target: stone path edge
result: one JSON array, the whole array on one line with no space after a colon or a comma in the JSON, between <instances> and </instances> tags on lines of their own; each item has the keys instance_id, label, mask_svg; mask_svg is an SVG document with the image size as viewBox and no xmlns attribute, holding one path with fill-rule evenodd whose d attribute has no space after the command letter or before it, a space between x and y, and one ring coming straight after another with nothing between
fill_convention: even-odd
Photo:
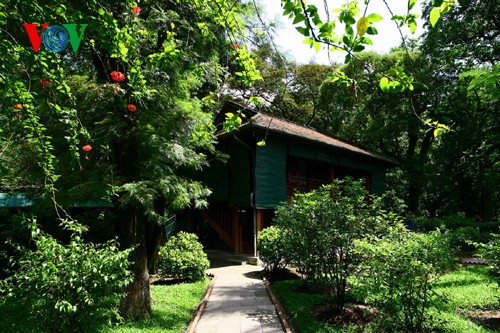
<instances>
[{"instance_id":1,"label":"stone path edge","mask_svg":"<svg viewBox=\"0 0 500 333\"><path fill-rule=\"evenodd\" d=\"M263 278L263 282L270 297L274 305L282 324L283 328L284 328L286 333L292 333L292 331L289 326L287 322L283 311L282 310L278 300L275 295L273 291L270 283L267 279Z\"/></svg>"},{"instance_id":2,"label":"stone path edge","mask_svg":"<svg viewBox=\"0 0 500 333\"><path fill-rule=\"evenodd\" d=\"M216 278L215 274L211 280L211 281L203 299L200 303L197 310L196 315L190 323L186 330L185 329L185 333L193 333L196 328L196 327L205 307L213 288L215 283Z\"/></svg>"}]
</instances>

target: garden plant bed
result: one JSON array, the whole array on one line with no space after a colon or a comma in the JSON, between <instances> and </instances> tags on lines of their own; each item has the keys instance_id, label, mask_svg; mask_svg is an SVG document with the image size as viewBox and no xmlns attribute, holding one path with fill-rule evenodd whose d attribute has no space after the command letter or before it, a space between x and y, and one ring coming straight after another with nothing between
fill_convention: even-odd
<instances>
[{"instance_id":1,"label":"garden plant bed","mask_svg":"<svg viewBox=\"0 0 500 333\"><path fill-rule=\"evenodd\" d=\"M435 287L436 296L433 300L429 311L434 318L439 332L470 333L489 333L498 332L500 328L500 309L498 299L498 286L485 267L481 266L464 266L450 272L440 278ZM326 332L364 332L369 333L384 332L382 314L369 305L361 305L354 302L348 304L343 315L333 312L328 304L328 297L323 293L316 292L312 289L303 287L303 281L297 280L287 280L272 282L274 292L279 299L290 322L301 333Z\"/></svg>"}]
</instances>

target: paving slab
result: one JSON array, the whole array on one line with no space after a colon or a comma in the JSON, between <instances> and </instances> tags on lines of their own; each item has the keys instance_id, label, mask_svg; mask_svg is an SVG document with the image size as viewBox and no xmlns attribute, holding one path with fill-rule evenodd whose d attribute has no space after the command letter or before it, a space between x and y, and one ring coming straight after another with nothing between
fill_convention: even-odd
<instances>
[{"instance_id":1,"label":"paving slab","mask_svg":"<svg viewBox=\"0 0 500 333\"><path fill-rule=\"evenodd\" d=\"M196 333L284 333L280 319L262 281L255 272L263 270L261 266L236 264L208 269L208 273L215 275L215 282L211 293L194 331Z\"/></svg>"}]
</instances>

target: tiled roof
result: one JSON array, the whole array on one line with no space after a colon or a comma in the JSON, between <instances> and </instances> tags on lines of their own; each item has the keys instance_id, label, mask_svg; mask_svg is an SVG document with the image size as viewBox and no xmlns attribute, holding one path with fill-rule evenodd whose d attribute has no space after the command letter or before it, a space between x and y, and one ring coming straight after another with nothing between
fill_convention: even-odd
<instances>
[{"instance_id":1,"label":"tiled roof","mask_svg":"<svg viewBox=\"0 0 500 333\"><path fill-rule=\"evenodd\" d=\"M300 140L306 140L326 145L339 150L377 160L389 166L395 167L399 164L388 158L363 148L357 146L344 140L320 132L314 129L286 120L260 112L254 109L246 108L234 102L227 101L216 118L215 124L219 124L223 121L224 117L227 112L234 112L241 111L245 116L244 121L240 128L242 129L251 127L258 128L268 131L294 137Z\"/></svg>"},{"instance_id":2,"label":"tiled roof","mask_svg":"<svg viewBox=\"0 0 500 333\"><path fill-rule=\"evenodd\" d=\"M398 164L385 157L361 148L329 135L324 134L313 129L289 121L265 114L257 112L256 114L249 119L247 124L253 127L258 127L267 130L297 137L303 139L316 142L361 155L378 159L394 166Z\"/></svg>"}]
</instances>

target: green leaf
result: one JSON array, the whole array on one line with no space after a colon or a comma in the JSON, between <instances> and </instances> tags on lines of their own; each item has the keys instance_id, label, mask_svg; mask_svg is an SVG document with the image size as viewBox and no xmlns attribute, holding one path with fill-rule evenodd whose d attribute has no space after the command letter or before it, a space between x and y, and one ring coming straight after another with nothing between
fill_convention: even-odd
<instances>
[{"instance_id":1,"label":"green leaf","mask_svg":"<svg viewBox=\"0 0 500 333\"><path fill-rule=\"evenodd\" d=\"M296 27L296 30L303 35L307 37L310 35L310 30L308 28L304 27Z\"/></svg>"},{"instance_id":2,"label":"green leaf","mask_svg":"<svg viewBox=\"0 0 500 333\"><path fill-rule=\"evenodd\" d=\"M377 35L378 33L377 29L375 27L371 26L369 28L368 26L367 33L367 34L372 35Z\"/></svg>"},{"instance_id":3,"label":"green leaf","mask_svg":"<svg viewBox=\"0 0 500 333\"><path fill-rule=\"evenodd\" d=\"M382 79L380 81L380 87L383 92L388 92L390 89L389 81L387 77L382 77Z\"/></svg>"},{"instance_id":4,"label":"green leaf","mask_svg":"<svg viewBox=\"0 0 500 333\"><path fill-rule=\"evenodd\" d=\"M306 17L304 14L300 13L298 14L297 14L293 22L294 25L303 21L307 18Z\"/></svg>"},{"instance_id":5,"label":"green leaf","mask_svg":"<svg viewBox=\"0 0 500 333\"><path fill-rule=\"evenodd\" d=\"M408 0L408 11L409 11L413 8L416 3L416 0Z\"/></svg>"},{"instance_id":6,"label":"green leaf","mask_svg":"<svg viewBox=\"0 0 500 333\"><path fill-rule=\"evenodd\" d=\"M373 45L373 43L371 39L367 37L362 37L360 40L361 43L367 45Z\"/></svg>"},{"instance_id":7,"label":"green leaf","mask_svg":"<svg viewBox=\"0 0 500 333\"><path fill-rule=\"evenodd\" d=\"M408 21L408 25L409 29L410 30L412 34L414 34L417 28L417 24L415 19L412 19Z\"/></svg>"},{"instance_id":8,"label":"green leaf","mask_svg":"<svg viewBox=\"0 0 500 333\"><path fill-rule=\"evenodd\" d=\"M353 49L354 52L360 52L364 50L365 48L365 46L363 45L356 45Z\"/></svg>"},{"instance_id":9,"label":"green leaf","mask_svg":"<svg viewBox=\"0 0 500 333\"><path fill-rule=\"evenodd\" d=\"M129 49L124 42L120 41L118 45L119 49L119 51L123 57L126 57L128 53Z\"/></svg>"},{"instance_id":10,"label":"green leaf","mask_svg":"<svg viewBox=\"0 0 500 333\"><path fill-rule=\"evenodd\" d=\"M105 13L104 9L103 8L99 8L98 10L98 14L100 15L104 15Z\"/></svg>"},{"instance_id":11,"label":"green leaf","mask_svg":"<svg viewBox=\"0 0 500 333\"><path fill-rule=\"evenodd\" d=\"M314 39L312 37L308 37L303 40L303 44L310 45L314 43Z\"/></svg>"},{"instance_id":12,"label":"green leaf","mask_svg":"<svg viewBox=\"0 0 500 333\"><path fill-rule=\"evenodd\" d=\"M358 21L356 26L357 28L358 35L361 37L366 33L369 25L369 22L367 17L363 16Z\"/></svg>"},{"instance_id":13,"label":"green leaf","mask_svg":"<svg viewBox=\"0 0 500 333\"><path fill-rule=\"evenodd\" d=\"M430 14L430 22L432 26L433 28L439 19L441 14L439 8L433 8Z\"/></svg>"},{"instance_id":14,"label":"green leaf","mask_svg":"<svg viewBox=\"0 0 500 333\"><path fill-rule=\"evenodd\" d=\"M321 48L321 43L316 41L314 41L313 45L316 52L319 52Z\"/></svg>"},{"instance_id":15,"label":"green leaf","mask_svg":"<svg viewBox=\"0 0 500 333\"><path fill-rule=\"evenodd\" d=\"M343 36L343 39L342 40L345 45L350 46L352 43L348 36Z\"/></svg>"},{"instance_id":16,"label":"green leaf","mask_svg":"<svg viewBox=\"0 0 500 333\"><path fill-rule=\"evenodd\" d=\"M344 22L348 25L352 25L352 24L356 23L356 20L350 15L346 15L344 18Z\"/></svg>"},{"instance_id":17,"label":"green leaf","mask_svg":"<svg viewBox=\"0 0 500 333\"><path fill-rule=\"evenodd\" d=\"M370 23L373 23L378 22L384 19L383 18L381 15L374 13L373 13L369 15L368 14L367 18Z\"/></svg>"}]
</instances>

